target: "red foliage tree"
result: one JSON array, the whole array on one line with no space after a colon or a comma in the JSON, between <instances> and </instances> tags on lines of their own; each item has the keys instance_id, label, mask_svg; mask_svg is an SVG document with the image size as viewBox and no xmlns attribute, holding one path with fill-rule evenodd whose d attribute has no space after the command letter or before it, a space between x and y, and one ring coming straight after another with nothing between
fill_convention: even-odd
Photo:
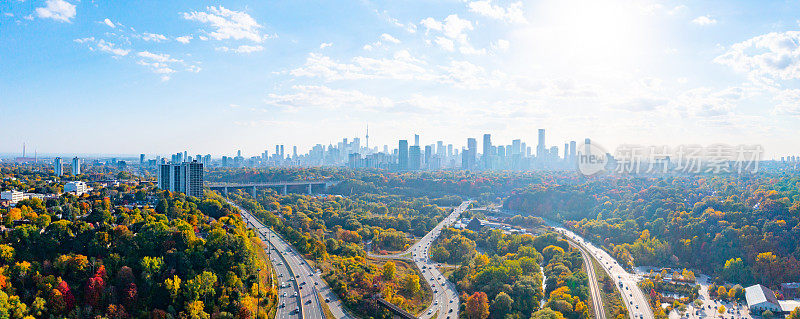
<instances>
[{"instance_id":1,"label":"red foliage tree","mask_svg":"<svg viewBox=\"0 0 800 319\"><path fill-rule=\"evenodd\" d=\"M67 282L62 280L59 284L57 288L63 297L64 302L66 307L66 310L72 309L75 305L75 299Z\"/></svg>"},{"instance_id":2,"label":"red foliage tree","mask_svg":"<svg viewBox=\"0 0 800 319\"><path fill-rule=\"evenodd\" d=\"M96 275L88 280L85 286L84 297L85 302L90 305L95 309L99 309L104 289L104 281L102 277L98 275Z\"/></svg>"},{"instance_id":3,"label":"red foliage tree","mask_svg":"<svg viewBox=\"0 0 800 319\"><path fill-rule=\"evenodd\" d=\"M127 288L124 289L123 294L123 304L126 308L127 309L133 309L136 304L137 298L137 287L135 283L130 283Z\"/></svg>"}]
</instances>

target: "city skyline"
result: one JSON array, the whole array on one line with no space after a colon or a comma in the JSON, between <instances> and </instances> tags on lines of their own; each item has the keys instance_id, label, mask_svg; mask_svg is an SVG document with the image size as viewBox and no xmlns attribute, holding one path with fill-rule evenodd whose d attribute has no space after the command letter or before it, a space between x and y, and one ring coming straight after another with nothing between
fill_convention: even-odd
<instances>
[{"instance_id":1,"label":"city skyline","mask_svg":"<svg viewBox=\"0 0 800 319\"><path fill-rule=\"evenodd\" d=\"M399 137L410 140L413 133L459 142L489 130L498 140L535 139L535 126L551 129L553 141L567 141L573 136L589 136L609 147L625 143L662 145L733 143L763 144L767 159L800 152L796 137L800 131L798 87L799 4L795 2L714 1L699 3L684 1L611 1L600 5L591 1L476 1L434 3L346 2L317 4L282 2L253 4L242 1L224 1L211 6L187 1L133 3L123 6L67 0L36 0L10 2L0 8L0 49L3 126L0 153L16 153L24 141L43 154L104 153L168 153L173 149L196 148L212 153L256 149L279 142L305 149L337 140L329 136L364 136L365 125L370 124L370 145L391 145ZM155 144L151 142L165 135L172 137Z\"/></svg>"}]
</instances>

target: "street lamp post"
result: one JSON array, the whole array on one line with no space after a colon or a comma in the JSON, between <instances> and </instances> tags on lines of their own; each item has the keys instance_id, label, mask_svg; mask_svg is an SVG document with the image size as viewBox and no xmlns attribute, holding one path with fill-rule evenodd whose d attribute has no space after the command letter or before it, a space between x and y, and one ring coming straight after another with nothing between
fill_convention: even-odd
<instances>
[{"instance_id":1,"label":"street lamp post","mask_svg":"<svg viewBox=\"0 0 800 319\"><path fill-rule=\"evenodd\" d=\"M260 273L261 269L259 267L257 270L257 278L258 278L257 282L258 286L257 301L257 312L256 317L257 319L259 318L260 310L260 296L261 292L260 287Z\"/></svg>"}]
</instances>

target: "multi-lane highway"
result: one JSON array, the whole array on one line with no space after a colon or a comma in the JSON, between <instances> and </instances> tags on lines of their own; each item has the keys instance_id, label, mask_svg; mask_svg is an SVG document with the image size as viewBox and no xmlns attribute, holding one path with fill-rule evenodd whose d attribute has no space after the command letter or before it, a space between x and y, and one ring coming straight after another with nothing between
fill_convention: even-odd
<instances>
[{"instance_id":1,"label":"multi-lane highway","mask_svg":"<svg viewBox=\"0 0 800 319\"><path fill-rule=\"evenodd\" d=\"M629 273L622 267L607 253L603 250L586 241L581 237L569 230L551 223L550 225L557 231L570 238L585 249L585 251L594 256L609 275L614 280L626 306L627 306L630 317L636 319L651 319L654 317L648 303L647 298L642 292L637 285L638 277L634 274Z\"/></svg>"},{"instance_id":2,"label":"multi-lane highway","mask_svg":"<svg viewBox=\"0 0 800 319\"><path fill-rule=\"evenodd\" d=\"M271 233L260 231L261 224L247 212L243 209L239 208L242 216L249 228L260 229L256 232L262 242L267 243L269 258L276 272L277 278L278 305L275 319L292 318L298 318L302 315L301 310L301 298L301 290L293 274L292 264L285 258L284 253L285 249L275 243ZM230 204L238 207L234 203L229 201Z\"/></svg>"},{"instance_id":3,"label":"multi-lane highway","mask_svg":"<svg viewBox=\"0 0 800 319\"><path fill-rule=\"evenodd\" d=\"M256 229L261 239L269 243L271 249L270 258L278 273L279 287L281 284L287 288L279 288L278 301L279 308L275 318L297 318L316 319L325 317L321 304L325 301L335 318L352 318L346 311L343 305L335 294L321 277L319 271L313 269L303 257L291 245L245 210L228 200L228 202L240 209L242 217L250 227ZM318 293L322 296L323 300L319 300Z\"/></svg>"},{"instance_id":4,"label":"multi-lane highway","mask_svg":"<svg viewBox=\"0 0 800 319\"><path fill-rule=\"evenodd\" d=\"M578 243L572 242L573 245L580 251L583 258L588 278L590 291L592 298L593 309L595 314L594 318L599 319L606 319L606 316L602 300L602 297L599 290L598 283L591 254Z\"/></svg>"},{"instance_id":5,"label":"multi-lane highway","mask_svg":"<svg viewBox=\"0 0 800 319\"><path fill-rule=\"evenodd\" d=\"M433 300L430 306L418 317L424 319L431 318L438 313L438 318L445 318L449 319L458 318L459 298L455 285L447 280L438 270L435 263L429 258L429 250L431 245L439 235L444 227L452 224L459 218L460 214L469 207L470 201L465 201L428 233L425 236L404 252L390 255L372 255L372 256L384 258L400 258L405 257L409 254L421 272L426 284L430 287L433 292Z\"/></svg>"}]
</instances>

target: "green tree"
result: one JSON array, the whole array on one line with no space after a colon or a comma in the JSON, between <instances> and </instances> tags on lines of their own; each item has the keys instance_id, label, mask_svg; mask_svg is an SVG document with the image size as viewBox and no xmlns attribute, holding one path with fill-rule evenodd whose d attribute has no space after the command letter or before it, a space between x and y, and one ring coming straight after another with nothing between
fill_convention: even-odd
<instances>
[{"instance_id":1,"label":"green tree","mask_svg":"<svg viewBox=\"0 0 800 319\"><path fill-rule=\"evenodd\" d=\"M403 282L403 288L409 296L416 296L421 292L420 277L415 274L409 274L404 277Z\"/></svg>"},{"instance_id":2,"label":"green tree","mask_svg":"<svg viewBox=\"0 0 800 319\"><path fill-rule=\"evenodd\" d=\"M536 312L531 315L530 319L564 319L564 316L560 313L553 310L549 308L544 308Z\"/></svg>"},{"instance_id":3,"label":"green tree","mask_svg":"<svg viewBox=\"0 0 800 319\"><path fill-rule=\"evenodd\" d=\"M491 307L491 313L493 318L502 318L511 311L512 307L514 301L509 295L504 292L499 292L493 301Z\"/></svg>"},{"instance_id":4,"label":"green tree","mask_svg":"<svg viewBox=\"0 0 800 319\"><path fill-rule=\"evenodd\" d=\"M390 281L394 280L396 272L396 266L394 262L390 261L389 261L384 264L382 271L383 277L386 280Z\"/></svg>"}]
</instances>

